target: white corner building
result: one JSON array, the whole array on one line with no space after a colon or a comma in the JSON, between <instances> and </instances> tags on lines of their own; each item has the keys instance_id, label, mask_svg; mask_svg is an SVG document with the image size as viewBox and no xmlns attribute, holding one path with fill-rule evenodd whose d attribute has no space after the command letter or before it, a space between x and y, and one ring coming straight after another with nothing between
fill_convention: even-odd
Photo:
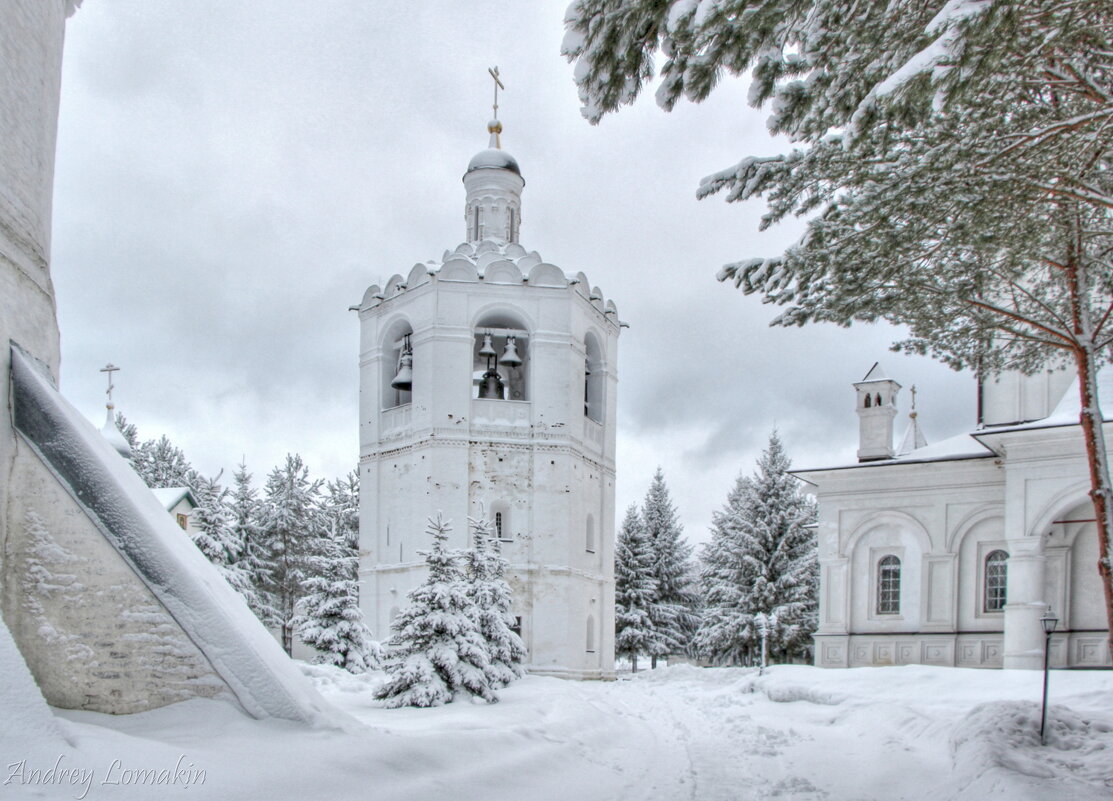
<instances>
[{"instance_id":1,"label":"white corner building","mask_svg":"<svg viewBox=\"0 0 1113 801\"><path fill-rule=\"evenodd\" d=\"M1050 662L1055 667L1100 667L1112 664L1098 568L1099 549L1086 459L1079 423L1079 396L1073 372L1052 372L1030 377L1010 373L979 387L979 423L970 433L927 445L916 421L915 400L902 446L892 447L900 385L876 366L855 386L860 429L859 463L834 468L794 471L816 487L819 505L820 617L815 642L815 664L826 667L920 664L994 668L1042 668L1045 635L1040 621L1049 606L1059 622L1051 641ZM1098 380L1107 411L1113 399L1113 369L1106 369ZM1105 437L1113 435L1113 422L1105 422Z\"/></svg>"},{"instance_id":2,"label":"white corner building","mask_svg":"<svg viewBox=\"0 0 1113 801\"><path fill-rule=\"evenodd\" d=\"M519 244L524 182L517 161L499 146L500 123L490 123L491 145L471 159L464 176L466 241L437 261L418 264L404 277L395 274L384 287L370 286L360 306L360 546L361 604L374 633L384 639L411 590L425 578L424 561L418 552L431 544L425 529L429 516L441 510L454 524L452 547L466 547L470 535L468 517L492 519L503 555L509 560L515 615L528 652L530 672L583 679L613 678L613 565L615 476L616 362L620 326L616 307L581 273L570 276Z\"/></svg>"}]
</instances>

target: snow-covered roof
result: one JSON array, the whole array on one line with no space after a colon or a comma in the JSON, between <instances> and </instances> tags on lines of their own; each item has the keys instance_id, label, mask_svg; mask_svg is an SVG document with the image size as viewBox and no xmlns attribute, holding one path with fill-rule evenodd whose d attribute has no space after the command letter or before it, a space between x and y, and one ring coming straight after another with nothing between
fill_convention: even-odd
<instances>
[{"instance_id":1,"label":"snow-covered roof","mask_svg":"<svg viewBox=\"0 0 1113 801\"><path fill-rule=\"evenodd\" d=\"M11 352L11 393L14 425L44 464L48 465L63 489L74 499L209 661L246 711L257 717L279 717L316 724L346 726L349 719L324 701L229 584L188 537L184 537L134 470L108 444L93 425L60 395L44 366L13 344Z\"/></svg>"},{"instance_id":2,"label":"snow-covered roof","mask_svg":"<svg viewBox=\"0 0 1113 801\"><path fill-rule=\"evenodd\" d=\"M891 381L882 367L879 362L875 362L865 376L857 384L885 381Z\"/></svg>"},{"instance_id":3,"label":"snow-covered roof","mask_svg":"<svg viewBox=\"0 0 1113 801\"><path fill-rule=\"evenodd\" d=\"M605 300L600 289L591 285L587 276L582 271L570 277L560 268L543 260L537 251L528 251L518 243L508 243L488 239L476 244L462 243L453 250L446 250L439 261L432 260L414 265L405 279L398 273L389 279L384 288L374 284L368 288L359 307L361 311L374 307L400 294L430 282L432 275L445 282L481 282L489 284L522 285L553 288L572 288L615 324L619 325L617 308L612 300Z\"/></svg>"},{"instance_id":4,"label":"snow-covered roof","mask_svg":"<svg viewBox=\"0 0 1113 801\"><path fill-rule=\"evenodd\" d=\"M154 488L151 491L168 512L171 510L184 498L188 499L189 503L195 508L199 505L188 487L175 487L173 488Z\"/></svg>"},{"instance_id":5,"label":"snow-covered roof","mask_svg":"<svg viewBox=\"0 0 1113 801\"><path fill-rule=\"evenodd\" d=\"M521 175L519 166L515 158L505 150L494 148L488 148L476 154L468 164L467 172L479 169L505 169Z\"/></svg>"}]
</instances>

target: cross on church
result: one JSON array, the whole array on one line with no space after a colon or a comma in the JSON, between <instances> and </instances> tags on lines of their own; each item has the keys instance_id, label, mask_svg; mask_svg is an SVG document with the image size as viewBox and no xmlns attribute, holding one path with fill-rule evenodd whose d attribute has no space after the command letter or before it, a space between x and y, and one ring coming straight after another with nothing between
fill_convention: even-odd
<instances>
[{"instance_id":1,"label":"cross on church","mask_svg":"<svg viewBox=\"0 0 1113 801\"><path fill-rule=\"evenodd\" d=\"M106 392L108 399L108 405L112 407L112 392L114 388L112 381L112 373L122 369L110 363L108 363L105 368L102 368L98 371L107 373L108 385Z\"/></svg>"},{"instance_id":2,"label":"cross on church","mask_svg":"<svg viewBox=\"0 0 1113 801\"><path fill-rule=\"evenodd\" d=\"M498 92L501 87L505 92L505 87L500 79L498 66L487 69L494 82L494 100L493 105L494 119L498 120Z\"/></svg>"}]
</instances>

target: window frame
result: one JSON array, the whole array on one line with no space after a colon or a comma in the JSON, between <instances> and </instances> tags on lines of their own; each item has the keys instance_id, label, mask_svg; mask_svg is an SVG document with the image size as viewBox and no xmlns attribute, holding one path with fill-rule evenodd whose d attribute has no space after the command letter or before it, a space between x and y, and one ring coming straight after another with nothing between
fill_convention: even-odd
<instances>
[{"instance_id":1,"label":"window frame","mask_svg":"<svg viewBox=\"0 0 1113 801\"><path fill-rule=\"evenodd\" d=\"M901 598L903 562L896 554L888 553L876 561L876 590L875 615L888 617L899 616L901 612Z\"/></svg>"},{"instance_id":2,"label":"window frame","mask_svg":"<svg viewBox=\"0 0 1113 801\"><path fill-rule=\"evenodd\" d=\"M981 584L982 606L982 612L988 614L1002 614L1007 603L1008 552L1001 548L994 548L986 554L982 561L982 580Z\"/></svg>"}]
</instances>

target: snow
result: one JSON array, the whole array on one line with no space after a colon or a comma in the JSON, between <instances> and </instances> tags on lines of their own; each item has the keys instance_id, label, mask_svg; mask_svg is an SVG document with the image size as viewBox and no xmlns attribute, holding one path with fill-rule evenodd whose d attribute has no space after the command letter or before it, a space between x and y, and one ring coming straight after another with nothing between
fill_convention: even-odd
<instances>
[{"instance_id":1,"label":"snow","mask_svg":"<svg viewBox=\"0 0 1113 801\"><path fill-rule=\"evenodd\" d=\"M152 488L151 491L167 511L171 510L184 498L192 493L188 487L172 487L168 488ZM191 496L191 502L193 506L197 505Z\"/></svg>"},{"instance_id":2,"label":"snow","mask_svg":"<svg viewBox=\"0 0 1113 801\"><path fill-rule=\"evenodd\" d=\"M195 700L136 715L116 717L76 711L59 712L59 722L77 745L63 765L93 772L88 799L177 797L188 777L182 772L176 788L102 785L115 759L117 780L125 770L170 768L180 762L194 777L186 799L375 799L381 801L562 799L609 801L613 799L726 801L773 798L788 801L952 801L1108 800L1113 794L1113 673L1096 671L1052 672L1049 745L1041 748L1038 737L1041 673L918 666L825 670L803 666L774 666L762 677L753 669L702 669L678 664L614 682L572 682L530 675L503 691L499 705L457 703L430 709L385 709L371 697L383 673L354 676L327 666L302 667L326 698L367 725L356 732L310 730L281 720L254 720L219 702ZM75 798L75 787L19 785L18 779L0 789L3 798ZM20 752L5 751L5 765L21 758Z\"/></svg>"},{"instance_id":3,"label":"snow","mask_svg":"<svg viewBox=\"0 0 1113 801\"><path fill-rule=\"evenodd\" d=\"M129 564L208 659L247 711L259 717L278 717L319 725L349 726L349 721L330 707L306 681L246 605L172 519L140 477L88 421L58 393L48 375L36 361L14 346L11 351L13 408L16 427Z\"/></svg>"}]
</instances>

